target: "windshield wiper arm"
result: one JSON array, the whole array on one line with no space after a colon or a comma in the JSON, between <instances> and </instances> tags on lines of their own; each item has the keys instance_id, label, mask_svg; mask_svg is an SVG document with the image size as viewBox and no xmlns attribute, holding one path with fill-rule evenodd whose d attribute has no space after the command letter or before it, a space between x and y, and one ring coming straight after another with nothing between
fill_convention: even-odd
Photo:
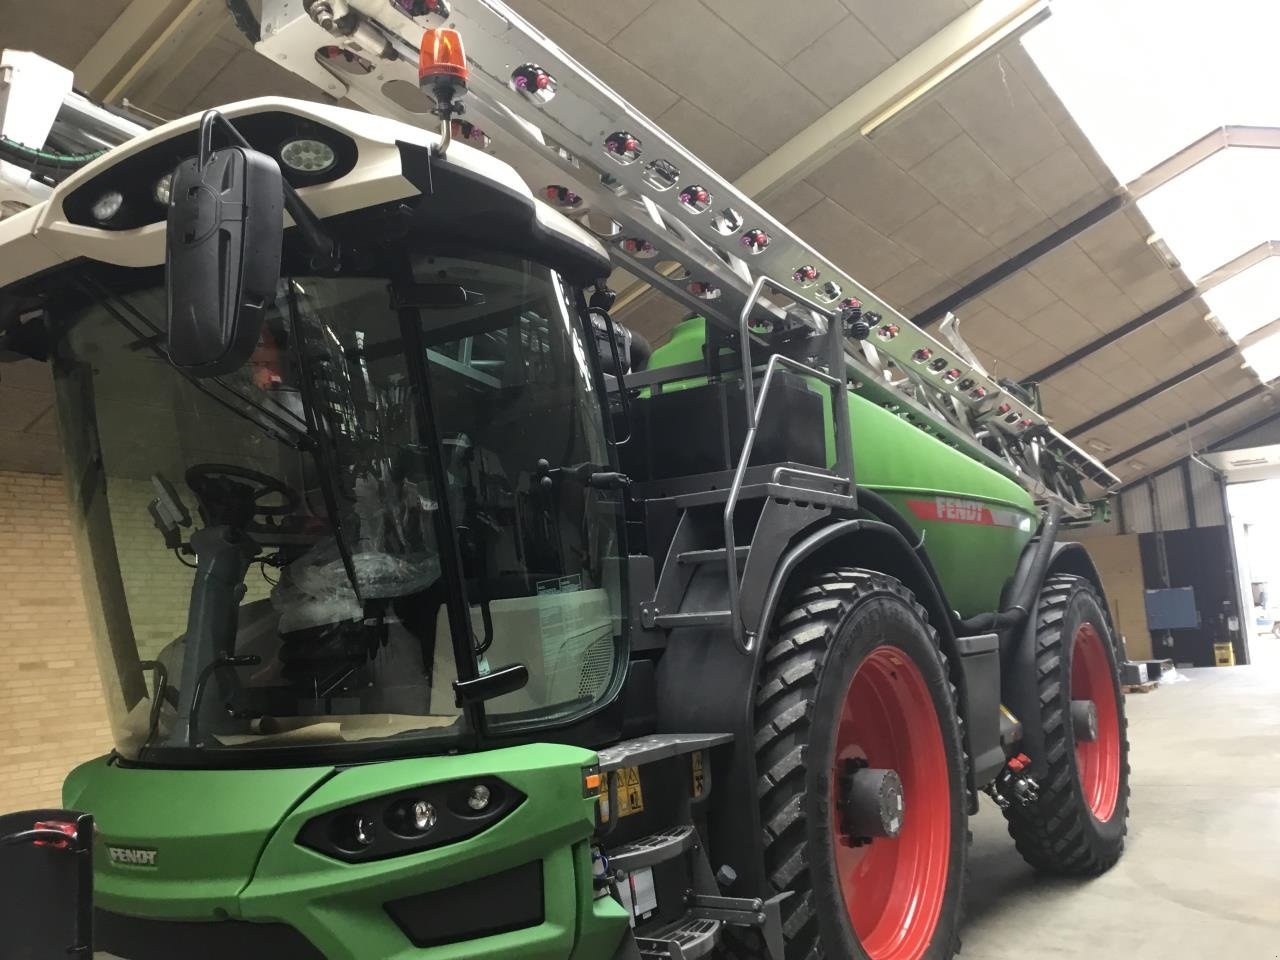
<instances>
[{"instance_id":1,"label":"windshield wiper arm","mask_svg":"<svg viewBox=\"0 0 1280 960\"><path fill-rule=\"evenodd\" d=\"M363 605L364 599L351 552L342 528L342 521L333 487L337 469L336 458L331 458L326 436L321 428L314 393L313 371L303 344L303 319L294 282L288 282L286 286L290 321L298 335L291 338L295 358L301 371L300 384L304 409L309 421L308 425L316 440L312 452L318 468L321 492L333 526L334 540L356 599Z\"/></svg>"},{"instance_id":2,"label":"windshield wiper arm","mask_svg":"<svg viewBox=\"0 0 1280 960\"><path fill-rule=\"evenodd\" d=\"M214 673L222 669L251 667L261 665L262 659L257 655L224 655L205 665L200 672L195 683L193 696L188 718L188 746L197 746L199 741L197 732L200 706L207 683Z\"/></svg>"}]
</instances>

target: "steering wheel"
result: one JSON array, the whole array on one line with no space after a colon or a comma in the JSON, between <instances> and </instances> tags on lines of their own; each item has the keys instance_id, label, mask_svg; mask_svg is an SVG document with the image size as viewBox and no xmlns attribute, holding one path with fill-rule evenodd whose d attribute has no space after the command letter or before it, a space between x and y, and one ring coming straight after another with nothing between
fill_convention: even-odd
<instances>
[{"instance_id":1,"label":"steering wheel","mask_svg":"<svg viewBox=\"0 0 1280 960\"><path fill-rule=\"evenodd\" d=\"M296 490L270 475L243 466L215 463L194 464L185 471L185 480L203 507L210 523L228 523L234 526L247 526L255 516L284 516L295 512L301 504L301 498ZM281 503L262 503L272 497L281 497Z\"/></svg>"}]
</instances>

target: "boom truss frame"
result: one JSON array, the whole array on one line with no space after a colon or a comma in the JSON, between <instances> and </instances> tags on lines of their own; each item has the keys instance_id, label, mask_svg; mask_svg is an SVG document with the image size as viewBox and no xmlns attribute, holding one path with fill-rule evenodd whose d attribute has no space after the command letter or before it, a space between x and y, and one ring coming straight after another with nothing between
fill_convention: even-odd
<instances>
[{"instance_id":1,"label":"boom truss frame","mask_svg":"<svg viewBox=\"0 0 1280 960\"><path fill-rule=\"evenodd\" d=\"M1040 412L993 380L959 339L952 320L946 343L917 326L712 170L501 0L264 0L259 52L338 98L344 96L372 112L419 126L437 126L429 96L418 90L417 59L424 29L448 25L463 35L470 71L466 140L509 161L556 206L600 238L621 267L735 336L738 317L759 277L777 278L783 292L759 303L751 331L765 345L804 329L821 334L828 320L803 304L813 300L837 312L857 301L870 329L866 340L847 339L845 374L855 391L1019 482L1042 502L1059 502L1071 517L1090 515L1085 480L1107 491L1120 482L1103 464L1059 433Z\"/></svg>"}]
</instances>

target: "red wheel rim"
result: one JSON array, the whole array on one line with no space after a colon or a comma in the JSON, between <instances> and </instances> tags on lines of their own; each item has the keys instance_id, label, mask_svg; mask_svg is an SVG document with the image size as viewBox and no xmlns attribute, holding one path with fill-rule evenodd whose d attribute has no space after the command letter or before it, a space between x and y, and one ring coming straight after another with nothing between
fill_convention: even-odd
<instances>
[{"instance_id":1,"label":"red wheel rim","mask_svg":"<svg viewBox=\"0 0 1280 960\"><path fill-rule=\"evenodd\" d=\"M1073 640L1070 696L1072 700L1089 700L1095 704L1098 724L1097 738L1092 741L1075 741L1075 751L1083 797L1093 816L1100 822L1107 822L1114 815L1118 799L1120 779L1120 746L1119 713L1113 675L1103 640L1093 625L1087 622L1078 627Z\"/></svg>"},{"instance_id":2,"label":"red wheel rim","mask_svg":"<svg viewBox=\"0 0 1280 960\"><path fill-rule=\"evenodd\" d=\"M883 646L873 651L857 668L846 694L835 742L832 784L837 784L846 759L864 759L871 768L895 770L903 783L904 815L902 829L897 839L878 838L859 848L846 845L841 838L839 811L833 795L832 831L836 839L835 865L850 922L870 960L918 960L927 950L939 920L946 891L952 827L951 788L940 722L925 680L918 667L899 648Z\"/></svg>"}]
</instances>

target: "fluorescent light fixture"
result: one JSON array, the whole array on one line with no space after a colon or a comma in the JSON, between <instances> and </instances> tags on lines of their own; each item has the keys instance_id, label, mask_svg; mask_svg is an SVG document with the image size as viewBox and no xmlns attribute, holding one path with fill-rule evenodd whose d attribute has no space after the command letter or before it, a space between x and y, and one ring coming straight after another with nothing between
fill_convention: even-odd
<instances>
[{"instance_id":1,"label":"fluorescent light fixture","mask_svg":"<svg viewBox=\"0 0 1280 960\"><path fill-rule=\"evenodd\" d=\"M960 33L964 38L958 49L948 49L951 38L940 33L911 52L904 60L916 57L937 63L917 82L896 96L869 117L860 127L861 136L868 136L928 94L960 70L1013 35L1044 18L1050 9L1047 0L1015 0L1010 11L1003 10L1009 3L987 3L984 10L973 6L945 30ZM994 22L988 22L993 12L995 16Z\"/></svg>"},{"instance_id":2,"label":"fluorescent light fixture","mask_svg":"<svg viewBox=\"0 0 1280 960\"><path fill-rule=\"evenodd\" d=\"M1181 263L1188 276L1196 281L1243 253L1268 240L1280 238L1280 150L1231 146L1214 154L1137 201L1138 206Z\"/></svg>"},{"instance_id":3,"label":"fluorescent light fixture","mask_svg":"<svg viewBox=\"0 0 1280 960\"><path fill-rule=\"evenodd\" d=\"M1085 445L1095 452L1101 454L1109 453L1112 449L1110 445L1103 441L1096 438L1091 438L1085 441Z\"/></svg>"},{"instance_id":4,"label":"fluorescent light fixture","mask_svg":"<svg viewBox=\"0 0 1280 960\"><path fill-rule=\"evenodd\" d=\"M1259 0L1215 0L1212 4L1162 0L1072 0L1053 4L1051 17L1025 34L1022 43L1090 141L1121 183L1129 182L1215 128L1230 124L1280 126L1280 98L1274 94L1275 37L1280 36L1280 4ZM1176 242L1168 238L1175 254L1186 261Z\"/></svg>"},{"instance_id":5,"label":"fluorescent light fixture","mask_svg":"<svg viewBox=\"0 0 1280 960\"><path fill-rule=\"evenodd\" d=\"M1264 383L1271 381L1280 375L1280 333L1245 348L1242 352L1245 361Z\"/></svg>"},{"instance_id":6,"label":"fluorescent light fixture","mask_svg":"<svg viewBox=\"0 0 1280 960\"><path fill-rule=\"evenodd\" d=\"M1280 256L1265 259L1204 293L1203 298L1216 317L1221 327L1233 340L1238 341L1254 331L1280 317Z\"/></svg>"}]
</instances>

